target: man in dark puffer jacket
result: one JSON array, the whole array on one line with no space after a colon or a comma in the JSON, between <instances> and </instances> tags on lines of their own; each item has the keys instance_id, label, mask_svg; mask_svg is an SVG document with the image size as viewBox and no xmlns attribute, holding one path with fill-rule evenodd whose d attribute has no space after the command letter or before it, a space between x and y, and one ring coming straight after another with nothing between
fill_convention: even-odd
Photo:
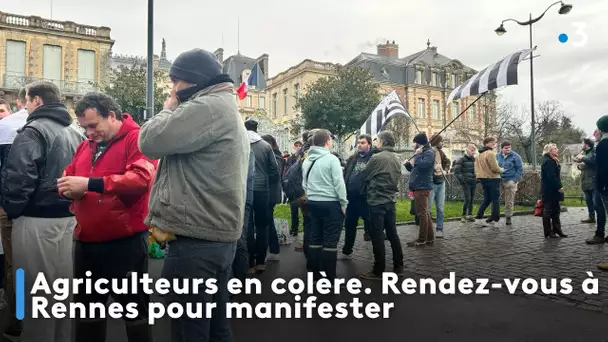
<instances>
[{"instance_id":1,"label":"man in dark puffer jacket","mask_svg":"<svg viewBox=\"0 0 608 342\"><path fill-rule=\"evenodd\" d=\"M465 223L468 222L476 222L472 215L473 203L477 182L475 174L475 155L477 148L475 144L470 143L466 151L465 155L456 162L454 168L454 175L458 180L463 189L465 198L464 201L461 222Z\"/></svg>"}]
</instances>

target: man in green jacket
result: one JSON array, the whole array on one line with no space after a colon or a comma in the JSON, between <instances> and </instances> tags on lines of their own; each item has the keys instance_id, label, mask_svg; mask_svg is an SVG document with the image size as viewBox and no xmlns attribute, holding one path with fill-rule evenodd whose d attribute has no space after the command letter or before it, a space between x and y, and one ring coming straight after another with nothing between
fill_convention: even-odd
<instances>
[{"instance_id":1,"label":"man in green jacket","mask_svg":"<svg viewBox=\"0 0 608 342\"><path fill-rule=\"evenodd\" d=\"M403 275L403 256L402 247L396 229L396 201L399 190L399 181L402 176L402 168L398 155L394 152L395 140L393 133L388 131L378 133L375 143L377 148L376 152L371 158L363 172L364 191L369 209L370 223L370 233L372 242L374 258L373 271L360 275L365 279L382 279L382 275L385 270L385 246L383 233L384 231L391 245L393 258L393 272L399 275Z\"/></svg>"},{"instance_id":2,"label":"man in green jacket","mask_svg":"<svg viewBox=\"0 0 608 342\"><path fill-rule=\"evenodd\" d=\"M302 165L303 179L302 184L308 200L307 204L311 222L310 231L305 233L309 243L307 259L307 270L314 273L315 277L319 277L321 271L325 272L328 279L333 280L336 276L337 248L348 202L345 184L339 159L329 151L333 144L330 131L320 129L314 132L312 139L312 145Z\"/></svg>"}]
</instances>

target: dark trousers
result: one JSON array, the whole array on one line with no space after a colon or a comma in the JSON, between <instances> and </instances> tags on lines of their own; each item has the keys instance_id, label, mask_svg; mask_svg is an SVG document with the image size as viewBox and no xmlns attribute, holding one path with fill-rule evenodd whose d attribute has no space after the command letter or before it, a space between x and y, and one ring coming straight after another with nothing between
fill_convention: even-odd
<instances>
[{"instance_id":1,"label":"dark trousers","mask_svg":"<svg viewBox=\"0 0 608 342\"><path fill-rule=\"evenodd\" d=\"M274 221L274 209L277 204L270 204L269 209L269 214L268 219L269 217L268 240L268 249L271 254L280 254L280 246L279 242L278 235Z\"/></svg>"},{"instance_id":2,"label":"dark trousers","mask_svg":"<svg viewBox=\"0 0 608 342\"><path fill-rule=\"evenodd\" d=\"M252 208L250 205L246 205L244 215L244 221L242 233L240 238L237 242L236 251L234 259L232 266L233 277L238 279L244 282L246 277L249 266L249 256L247 243L248 235L248 231L250 215Z\"/></svg>"},{"instance_id":3,"label":"dark trousers","mask_svg":"<svg viewBox=\"0 0 608 342\"><path fill-rule=\"evenodd\" d=\"M583 191L584 197L588 211L588 217L591 218L595 218L595 215L596 207L594 203L594 190L585 190Z\"/></svg>"},{"instance_id":4,"label":"dark trousers","mask_svg":"<svg viewBox=\"0 0 608 342\"><path fill-rule=\"evenodd\" d=\"M128 273L133 272L139 274L148 273L148 230L130 237L106 242L90 243L76 241L74 247L74 277L78 279L85 279L87 270L92 272L91 279L94 284L99 279L117 279L120 284L126 277L130 289L132 285ZM111 293L101 294L94 291L89 295L81 291L73 296L74 302L83 304L88 307L89 303L106 303L110 296L124 307L129 303L136 303L139 314L134 318L125 318L127 333L129 342L144 341L152 341L151 328L148 324L147 319L148 305L150 300L149 296L145 293L143 284L137 283L138 293L119 294L111 292L111 287L106 287ZM75 318L75 342L98 342L106 341L106 319L85 319Z\"/></svg>"},{"instance_id":5,"label":"dark trousers","mask_svg":"<svg viewBox=\"0 0 608 342\"><path fill-rule=\"evenodd\" d=\"M309 246L307 262L307 270L318 275L321 271L325 272L327 278L331 280L335 279L336 275L337 248L344 219L344 215L341 206L339 202L311 201L307 202L311 222L310 231L305 233L309 235Z\"/></svg>"},{"instance_id":6,"label":"dark trousers","mask_svg":"<svg viewBox=\"0 0 608 342\"><path fill-rule=\"evenodd\" d=\"M4 252L3 264L4 268L2 273L0 275L5 280L3 288L6 295L10 317L10 324L5 328L5 332L10 332L11 335L20 335L22 328L22 321L16 319L16 298L14 278L15 272L13 268L12 249L12 220L8 219L4 210L0 208L0 227L2 244Z\"/></svg>"},{"instance_id":7,"label":"dark trousers","mask_svg":"<svg viewBox=\"0 0 608 342\"><path fill-rule=\"evenodd\" d=\"M254 191L253 209L250 215L248 231L249 268L265 264L266 255L268 246L268 230L269 220L268 216L269 212L269 192L265 191Z\"/></svg>"},{"instance_id":8,"label":"dark trousers","mask_svg":"<svg viewBox=\"0 0 608 342\"><path fill-rule=\"evenodd\" d=\"M305 257L308 258L308 254L310 243L310 237L311 225L311 221L308 208L308 204L304 203L300 208L302 213L303 221L303 246L302 246Z\"/></svg>"},{"instance_id":9,"label":"dark trousers","mask_svg":"<svg viewBox=\"0 0 608 342\"><path fill-rule=\"evenodd\" d=\"M467 184L463 184L462 186L464 194L464 201L463 205L462 216L472 216L473 205L476 187L476 185Z\"/></svg>"},{"instance_id":10,"label":"dark trousers","mask_svg":"<svg viewBox=\"0 0 608 342\"><path fill-rule=\"evenodd\" d=\"M499 203L500 195L500 179L480 179L483 189L484 196L483 201L480 206L478 210L477 217L479 218L483 217L486 209L491 203L491 215L490 217L493 221L498 222L500 217L500 201Z\"/></svg>"},{"instance_id":11,"label":"dark trousers","mask_svg":"<svg viewBox=\"0 0 608 342\"><path fill-rule=\"evenodd\" d=\"M594 203L596 210L597 215L596 226L597 227L596 234L598 236L605 237L605 231L606 219L608 207L608 196L604 197L602 195L597 189L594 193Z\"/></svg>"},{"instance_id":12,"label":"dark trousers","mask_svg":"<svg viewBox=\"0 0 608 342\"><path fill-rule=\"evenodd\" d=\"M393 258L393 265L395 269L399 268L403 266L403 255L401 243L397 234L396 227L396 203L387 203L369 207L370 233L373 248L374 260L373 273L377 275L382 275L386 267L384 233L385 231L391 246Z\"/></svg>"},{"instance_id":13,"label":"dark trousers","mask_svg":"<svg viewBox=\"0 0 608 342\"><path fill-rule=\"evenodd\" d=\"M291 227L290 225L291 230L291 234L295 236L297 235L299 226L299 206L295 205L292 203L290 204L291 222Z\"/></svg>"},{"instance_id":14,"label":"dark trousers","mask_svg":"<svg viewBox=\"0 0 608 342\"><path fill-rule=\"evenodd\" d=\"M543 227L545 236L549 236L551 233L560 234L562 233L561 226L560 214L561 212L560 203L558 198L552 198L550 199L543 199L543 206L544 204L542 220L543 222Z\"/></svg>"},{"instance_id":15,"label":"dark trousers","mask_svg":"<svg viewBox=\"0 0 608 342\"><path fill-rule=\"evenodd\" d=\"M368 217L369 212L366 198L357 195L348 197L348 204L344 223L345 235L345 239L342 253L348 255L352 254L357 232L357 227L359 218L362 218L364 223L364 232L370 234L369 220Z\"/></svg>"}]
</instances>

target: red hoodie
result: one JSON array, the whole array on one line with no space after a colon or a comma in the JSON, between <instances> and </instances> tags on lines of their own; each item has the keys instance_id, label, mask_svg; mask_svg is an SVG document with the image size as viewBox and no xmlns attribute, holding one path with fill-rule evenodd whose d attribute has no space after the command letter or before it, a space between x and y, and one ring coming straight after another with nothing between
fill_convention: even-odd
<instances>
[{"instance_id":1,"label":"red hoodie","mask_svg":"<svg viewBox=\"0 0 608 342\"><path fill-rule=\"evenodd\" d=\"M123 120L122 126L115 138L110 141L105 149L93 164L93 154L97 149L96 143L89 140L85 141L79 145L71 163L65 170L65 176L79 176L94 179L99 189L92 192L90 181L90 188L82 199L73 201L70 208L76 217L77 221L75 236L77 240L85 242L103 242L128 237L149 228L143 223L148 211L148 204L149 194L156 170L157 162L149 159L140 152L138 146L138 138L140 127L128 114L122 114Z\"/></svg>"}]
</instances>

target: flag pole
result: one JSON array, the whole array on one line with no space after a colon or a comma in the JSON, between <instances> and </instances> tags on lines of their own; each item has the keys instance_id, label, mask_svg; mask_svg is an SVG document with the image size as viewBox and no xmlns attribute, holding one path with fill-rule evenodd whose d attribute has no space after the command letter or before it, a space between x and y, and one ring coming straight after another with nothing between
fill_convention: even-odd
<instances>
[{"instance_id":1,"label":"flag pole","mask_svg":"<svg viewBox=\"0 0 608 342\"><path fill-rule=\"evenodd\" d=\"M435 137L439 136L442 133L450 126L461 116L474 104L484 96L488 93L486 92L485 92L481 94L472 102L457 116L449 123L439 132L433 135ZM407 161L411 160L414 156L413 154ZM431 143L430 139L428 143Z\"/></svg>"}]
</instances>

